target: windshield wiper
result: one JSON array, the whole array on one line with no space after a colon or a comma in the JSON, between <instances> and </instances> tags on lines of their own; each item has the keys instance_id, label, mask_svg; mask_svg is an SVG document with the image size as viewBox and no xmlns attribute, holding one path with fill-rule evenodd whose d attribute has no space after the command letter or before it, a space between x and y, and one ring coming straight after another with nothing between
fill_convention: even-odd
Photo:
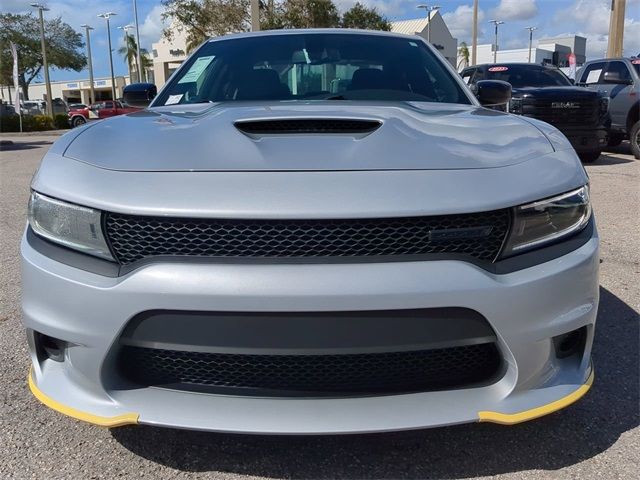
<instances>
[{"instance_id":1,"label":"windshield wiper","mask_svg":"<svg viewBox=\"0 0 640 480\"><path fill-rule=\"evenodd\" d=\"M333 95L335 96L330 96L323 99L325 100L347 100L347 98L342 95Z\"/></svg>"}]
</instances>

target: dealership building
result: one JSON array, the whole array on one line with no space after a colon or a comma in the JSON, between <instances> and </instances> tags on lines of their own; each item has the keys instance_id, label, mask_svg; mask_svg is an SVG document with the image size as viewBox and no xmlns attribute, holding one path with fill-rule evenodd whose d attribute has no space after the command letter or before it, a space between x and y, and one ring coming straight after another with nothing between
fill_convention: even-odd
<instances>
[{"instance_id":1,"label":"dealership building","mask_svg":"<svg viewBox=\"0 0 640 480\"><path fill-rule=\"evenodd\" d=\"M391 27L392 32L410 35L417 35L427 40L430 38L432 44L455 68L457 55L457 39L452 36L444 20L438 11L430 11L428 17L392 22Z\"/></svg>"},{"instance_id":2,"label":"dealership building","mask_svg":"<svg viewBox=\"0 0 640 480\"><path fill-rule=\"evenodd\" d=\"M569 56L572 52L576 57L576 64L578 67L585 63L586 59L586 37L575 36L570 36L554 38L544 38L539 40L536 47L532 48L531 55L531 63L554 65L560 67L569 67ZM522 49L498 50L497 55L497 63L525 63L529 61L529 48L520 48ZM494 52L495 48L494 44L485 44L477 46L477 64L494 63Z\"/></svg>"},{"instance_id":3,"label":"dealership building","mask_svg":"<svg viewBox=\"0 0 640 480\"><path fill-rule=\"evenodd\" d=\"M90 104L90 82L87 78L83 80L63 81L57 81L51 82L51 92L54 99L59 98L68 103L79 103ZM95 101L108 100L112 98L112 82L111 77L106 77L102 78L95 78L94 83ZM41 100L46 98L46 88L44 83L32 83L28 86L29 100ZM115 76L116 98L122 98L123 88L130 83L128 76ZM0 89L2 101L8 103L14 98L15 92L12 87L10 91L6 86Z\"/></svg>"}]
</instances>

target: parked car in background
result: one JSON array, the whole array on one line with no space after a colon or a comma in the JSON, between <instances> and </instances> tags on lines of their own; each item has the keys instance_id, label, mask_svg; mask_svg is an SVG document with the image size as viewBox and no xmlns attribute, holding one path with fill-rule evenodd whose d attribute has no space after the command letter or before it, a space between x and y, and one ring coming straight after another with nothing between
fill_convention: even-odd
<instances>
[{"instance_id":1,"label":"parked car in background","mask_svg":"<svg viewBox=\"0 0 640 480\"><path fill-rule=\"evenodd\" d=\"M9 104L0 102L0 115L5 115L7 116L16 114L14 106Z\"/></svg>"},{"instance_id":2,"label":"parked car in background","mask_svg":"<svg viewBox=\"0 0 640 480\"><path fill-rule=\"evenodd\" d=\"M466 68L461 73L463 79L473 88L480 80L503 80L513 85L512 98L508 106L508 112L542 120L558 128L569 140L583 162L593 162L599 157L603 148L607 143L609 121L608 110L608 101L604 95L574 86L571 80L556 67L524 63L507 63L503 64L484 64Z\"/></svg>"},{"instance_id":3,"label":"parked car in background","mask_svg":"<svg viewBox=\"0 0 640 480\"><path fill-rule=\"evenodd\" d=\"M509 102L512 87L504 81L478 81L476 99L437 49L418 36L348 29L299 29L227 35L202 43L156 95L153 84L129 85L123 91L128 103L150 108L69 132L52 144L33 179L28 225L22 243L23 318L31 356L30 389L41 402L63 413L104 426L143 424L203 430L277 434L351 433L411 429L474 422L519 423L561 409L586 394L593 380L591 357L598 305L598 236L590 205L588 177L569 141L549 123L483 108Z\"/></svg>"},{"instance_id":4,"label":"parked car in background","mask_svg":"<svg viewBox=\"0 0 640 480\"><path fill-rule=\"evenodd\" d=\"M21 113L24 115L42 115L46 114L47 107L46 106L46 101L42 99L37 99L35 100L25 100L21 101ZM69 108L66 102L60 98L53 98L52 105L53 115L64 114L68 112Z\"/></svg>"},{"instance_id":5,"label":"parked car in background","mask_svg":"<svg viewBox=\"0 0 640 480\"><path fill-rule=\"evenodd\" d=\"M140 108L130 106L118 101L104 101L95 103L88 107L70 109L68 114L70 124L73 128L84 124L91 120L98 120L134 112L140 110Z\"/></svg>"},{"instance_id":6,"label":"parked car in background","mask_svg":"<svg viewBox=\"0 0 640 480\"><path fill-rule=\"evenodd\" d=\"M26 115L41 115L46 109L46 103L41 100L25 100L21 102L21 114Z\"/></svg>"},{"instance_id":7,"label":"parked car in background","mask_svg":"<svg viewBox=\"0 0 640 480\"><path fill-rule=\"evenodd\" d=\"M617 58L596 60L585 63L576 76L578 85L585 86L589 89L599 92L609 97L609 108L611 119L611 128L609 134L609 146L616 146L625 139L630 139L632 154L640 160L640 58Z\"/></svg>"}]
</instances>

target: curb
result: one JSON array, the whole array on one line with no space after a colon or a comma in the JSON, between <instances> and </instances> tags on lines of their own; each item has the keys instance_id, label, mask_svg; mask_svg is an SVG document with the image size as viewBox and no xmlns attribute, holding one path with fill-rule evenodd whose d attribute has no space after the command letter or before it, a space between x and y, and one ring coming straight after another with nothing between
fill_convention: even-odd
<instances>
[{"instance_id":1,"label":"curb","mask_svg":"<svg viewBox=\"0 0 640 480\"><path fill-rule=\"evenodd\" d=\"M60 136L70 131L70 128L65 130L51 130L47 131L25 132L0 132L0 138L22 137L41 136Z\"/></svg>"}]
</instances>

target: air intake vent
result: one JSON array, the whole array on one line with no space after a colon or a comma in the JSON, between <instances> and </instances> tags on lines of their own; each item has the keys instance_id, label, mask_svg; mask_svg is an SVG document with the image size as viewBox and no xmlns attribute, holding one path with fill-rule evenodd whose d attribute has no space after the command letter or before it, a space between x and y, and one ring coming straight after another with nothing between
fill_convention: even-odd
<instances>
[{"instance_id":1,"label":"air intake vent","mask_svg":"<svg viewBox=\"0 0 640 480\"><path fill-rule=\"evenodd\" d=\"M273 120L239 121L235 123L236 128L245 133L254 135L283 134L364 134L373 132L380 127L381 122L373 120L345 119L277 119Z\"/></svg>"}]
</instances>

